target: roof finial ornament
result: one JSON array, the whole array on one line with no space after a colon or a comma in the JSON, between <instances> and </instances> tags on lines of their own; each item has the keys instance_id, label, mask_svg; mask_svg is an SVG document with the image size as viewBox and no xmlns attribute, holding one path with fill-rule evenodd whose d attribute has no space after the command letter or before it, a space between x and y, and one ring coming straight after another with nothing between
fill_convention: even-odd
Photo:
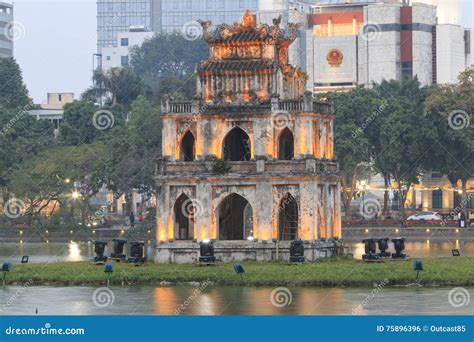
<instances>
[{"instance_id":1,"label":"roof finial ornament","mask_svg":"<svg viewBox=\"0 0 474 342\"><path fill-rule=\"evenodd\" d=\"M251 12L250 10L246 10L242 18L242 26L245 28L251 29L256 27L255 17L254 16Z\"/></svg>"}]
</instances>

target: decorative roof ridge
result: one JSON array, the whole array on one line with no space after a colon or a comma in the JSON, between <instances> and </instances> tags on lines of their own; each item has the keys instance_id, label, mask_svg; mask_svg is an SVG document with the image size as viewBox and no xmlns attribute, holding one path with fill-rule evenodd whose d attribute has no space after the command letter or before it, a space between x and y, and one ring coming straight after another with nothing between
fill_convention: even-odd
<instances>
[{"instance_id":1,"label":"decorative roof ridge","mask_svg":"<svg viewBox=\"0 0 474 342\"><path fill-rule=\"evenodd\" d=\"M255 20L255 16L248 9L243 15L241 23L234 22L234 24L219 24L213 32L209 30L212 24L210 20L206 21L198 20L203 29L203 37L208 43L221 42L228 42L232 41L232 38L238 36L243 36L244 40L255 41L267 40L282 41L286 42L290 45L297 37L298 31L300 27L300 24L288 23L288 33L280 28L281 20L281 15L277 18L273 19L273 25L263 24L258 25Z\"/></svg>"}]
</instances>

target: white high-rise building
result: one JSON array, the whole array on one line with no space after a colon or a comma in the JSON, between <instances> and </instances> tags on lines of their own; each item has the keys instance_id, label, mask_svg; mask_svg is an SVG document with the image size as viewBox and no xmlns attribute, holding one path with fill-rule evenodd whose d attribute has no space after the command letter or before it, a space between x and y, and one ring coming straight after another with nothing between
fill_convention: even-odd
<instances>
[{"instance_id":1,"label":"white high-rise building","mask_svg":"<svg viewBox=\"0 0 474 342\"><path fill-rule=\"evenodd\" d=\"M0 57L13 57L13 38L15 38L10 35L14 34L13 29L13 5L5 2L0 2Z\"/></svg>"}]
</instances>

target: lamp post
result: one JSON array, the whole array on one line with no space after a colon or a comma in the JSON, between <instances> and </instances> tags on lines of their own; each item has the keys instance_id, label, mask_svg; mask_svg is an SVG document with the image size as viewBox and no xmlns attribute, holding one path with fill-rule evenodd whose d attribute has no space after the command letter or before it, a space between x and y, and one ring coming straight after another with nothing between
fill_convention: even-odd
<instances>
[{"instance_id":1,"label":"lamp post","mask_svg":"<svg viewBox=\"0 0 474 342\"><path fill-rule=\"evenodd\" d=\"M362 204L363 212L365 212L365 193L370 191L371 188L369 184L368 185L366 181L361 181L358 186L358 191L362 194L362 198L363 202Z\"/></svg>"}]
</instances>

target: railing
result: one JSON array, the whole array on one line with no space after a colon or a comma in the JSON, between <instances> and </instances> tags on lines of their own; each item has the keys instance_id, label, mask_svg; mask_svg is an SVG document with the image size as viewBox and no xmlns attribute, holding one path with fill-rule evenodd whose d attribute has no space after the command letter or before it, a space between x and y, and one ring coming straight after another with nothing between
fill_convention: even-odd
<instances>
[{"instance_id":1,"label":"railing","mask_svg":"<svg viewBox=\"0 0 474 342\"><path fill-rule=\"evenodd\" d=\"M288 112L307 112L311 111L322 114L332 114L332 108L330 103L311 100L307 101L303 99L298 99L296 100L279 100L275 102L263 104L249 104L239 105L227 104L225 107L225 111L230 112L249 113L267 112L271 111L274 112L277 110ZM201 101L181 101L179 102L167 101L162 102L162 109L164 113L179 114L196 114L215 111L222 112L222 106L213 104L207 104Z\"/></svg>"},{"instance_id":2,"label":"railing","mask_svg":"<svg viewBox=\"0 0 474 342\"><path fill-rule=\"evenodd\" d=\"M170 102L170 108L169 112L172 113L191 113L192 109L192 104L189 100L188 102Z\"/></svg>"},{"instance_id":3,"label":"railing","mask_svg":"<svg viewBox=\"0 0 474 342\"><path fill-rule=\"evenodd\" d=\"M302 111L304 107L304 102L301 100L283 100L279 102L279 108L280 110L289 111Z\"/></svg>"}]
</instances>

